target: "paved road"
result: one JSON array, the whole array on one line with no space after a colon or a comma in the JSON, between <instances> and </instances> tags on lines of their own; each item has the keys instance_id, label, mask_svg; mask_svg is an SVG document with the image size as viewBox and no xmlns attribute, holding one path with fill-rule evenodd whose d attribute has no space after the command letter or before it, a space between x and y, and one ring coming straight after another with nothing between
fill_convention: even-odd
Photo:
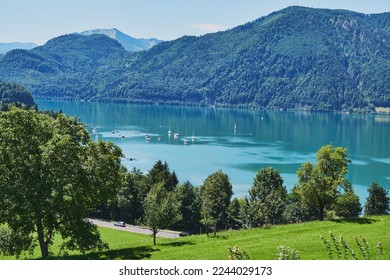
<instances>
[{"instance_id":1,"label":"paved road","mask_svg":"<svg viewBox=\"0 0 390 280\"><path fill-rule=\"evenodd\" d=\"M114 226L114 222L108 222L100 220L92 219L89 220L91 221L98 226L110 228L114 229L119 230L137 233L149 235L151 235L151 231L148 229L143 228L130 225L126 225L125 227ZM161 231L157 233L158 238L159 237L172 238L178 238L179 236L179 232L167 231Z\"/></svg>"}]
</instances>

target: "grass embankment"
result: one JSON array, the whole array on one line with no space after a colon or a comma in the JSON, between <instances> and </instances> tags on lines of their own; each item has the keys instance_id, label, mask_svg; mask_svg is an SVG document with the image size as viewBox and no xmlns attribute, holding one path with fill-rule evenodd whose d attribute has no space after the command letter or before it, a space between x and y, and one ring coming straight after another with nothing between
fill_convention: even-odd
<instances>
[{"instance_id":1,"label":"grass embankment","mask_svg":"<svg viewBox=\"0 0 390 280\"><path fill-rule=\"evenodd\" d=\"M102 239L110 245L110 249L104 252L81 255L76 252L71 252L65 259L139 259L162 260L167 259L172 260L176 259L183 260L223 260L228 259L228 252L227 247L233 247L237 245L247 251L251 259L275 260L278 245L288 246L300 251L302 259L328 259L328 255L324 245L320 238L321 234L329 240L329 230L338 238L341 234L355 251L360 259L362 258L354 239L362 234L368 242L371 248L372 259L376 259L377 253L376 243L382 241L383 251L382 259L390 260L390 216L379 216L381 217L360 218L353 221L339 221L311 222L298 224L273 226L269 228L261 228L248 230L220 232L217 237L206 237L206 235L197 235L174 239L157 238L157 246L152 245L152 239L148 236L111 229L100 228ZM39 253L37 249L33 258L39 258ZM56 255L55 244L52 248Z\"/></svg>"}]
</instances>

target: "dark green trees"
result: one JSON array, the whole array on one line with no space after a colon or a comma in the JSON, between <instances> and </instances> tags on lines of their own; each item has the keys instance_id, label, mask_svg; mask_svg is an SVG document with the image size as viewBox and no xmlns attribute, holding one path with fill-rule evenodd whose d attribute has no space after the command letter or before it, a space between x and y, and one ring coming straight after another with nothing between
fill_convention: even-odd
<instances>
[{"instance_id":1,"label":"dark green trees","mask_svg":"<svg viewBox=\"0 0 390 280\"><path fill-rule=\"evenodd\" d=\"M274 223L280 220L285 209L287 197L287 191L283 184L283 180L278 171L271 167L258 171L255 177L251 188L249 192L249 202L254 224L251 226L259 226L265 224Z\"/></svg>"},{"instance_id":2,"label":"dark green trees","mask_svg":"<svg viewBox=\"0 0 390 280\"><path fill-rule=\"evenodd\" d=\"M90 140L87 130L74 119L65 117L61 113L54 119L46 115L30 110L22 110L14 108L0 115L0 223L5 223L15 235L23 237L24 242L17 242L24 245L17 250L26 250L35 245L34 241L38 241L43 259L48 257L50 247L56 234L61 235L63 240L62 248L72 250L77 249L83 252L90 249L101 248L105 245L101 240L97 228L87 218L89 213L98 205L105 203L116 194L117 189L122 185L123 179L120 161L122 154L120 148L109 142L101 142L96 143Z\"/></svg>"},{"instance_id":3,"label":"dark green trees","mask_svg":"<svg viewBox=\"0 0 390 280\"><path fill-rule=\"evenodd\" d=\"M232 186L229 179L227 175L221 171L219 171L210 175L205 179L203 184L201 188L202 208L201 213L202 221L201 219L202 224L206 226L207 229L213 225L215 237L218 223L226 224L227 214L228 207L232 196L233 195Z\"/></svg>"},{"instance_id":4,"label":"dark green trees","mask_svg":"<svg viewBox=\"0 0 390 280\"><path fill-rule=\"evenodd\" d=\"M334 205L333 208L335 211L336 216L344 218L354 218L358 217L361 213L362 212L362 208L360 203L359 198L354 192L352 184L348 181L346 180L342 186L344 192L337 197Z\"/></svg>"},{"instance_id":5,"label":"dark green trees","mask_svg":"<svg viewBox=\"0 0 390 280\"><path fill-rule=\"evenodd\" d=\"M11 105L14 105L19 107L28 108L36 106L33 98L31 93L24 87L18 84L2 82L0 80L0 111L8 111Z\"/></svg>"},{"instance_id":6,"label":"dark green trees","mask_svg":"<svg viewBox=\"0 0 390 280\"><path fill-rule=\"evenodd\" d=\"M368 189L369 195L365 204L364 214L369 216L370 215L381 215L388 214L389 209L389 205L390 199L388 195L388 191L376 183L374 181Z\"/></svg>"}]
</instances>

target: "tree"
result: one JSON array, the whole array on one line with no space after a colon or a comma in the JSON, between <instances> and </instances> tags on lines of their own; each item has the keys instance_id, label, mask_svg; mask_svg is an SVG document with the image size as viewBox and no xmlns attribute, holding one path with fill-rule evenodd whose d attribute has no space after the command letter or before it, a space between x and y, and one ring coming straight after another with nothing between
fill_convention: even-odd
<instances>
[{"instance_id":1,"label":"tree","mask_svg":"<svg viewBox=\"0 0 390 280\"><path fill-rule=\"evenodd\" d=\"M61 248L73 250L77 249L83 252L94 249L101 249L107 246L101 240L97 227L87 219L88 214L97 206L106 202L116 194L117 188L121 186L123 179L120 159L122 155L120 148L109 142L100 141L96 143L91 140L87 131L82 124L73 118L69 118L59 114L55 119L35 111L12 108L9 112L1 113L0 119L0 223L5 223L16 236L31 237L31 242L22 242L25 246L19 246L19 251L26 250L32 247L37 239L41 251L42 257L47 258L55 234L61 235L63 242Z\"/></svg>"},{"instance_id":2,"label":"tree","mask_svg":"<svg viewBox=\"0 0 390 280\"><path fill-rule=\"evenodd\" d=\"M142 191L145 187L145 177L140 170L134 168L132 171L126 174L126 183L118 192L116 198L115 205L111 206L117 209L117 220L122 220L132 224L137 224L143 217L143 202L147 194L143 194Z\"/></svg>"},{"instance_id":3,"label":"tree","mask_svg":"<svg viewBox=\"0 0 390 280\"><path fill-rule=\"evenodd\" d=\"M179 211L179 204L177 200L174 192L168 192L164 187L163 183L159 183L161 184L154 185L148 194L145 200L144 211L145 223L149 228L152 232L153 236L153 242L156 246L156 236L158 232L162 229L166 228L174 224L181 219L181 215Z\"/></svg>"},{"instance_id":4,"label":"tree","mask_svg":"<svg viewBox=\"0 0 390 280\"><path fill-rule=\"evenodd\" d=\"M169 191L173 191L176 187L178 185L178 181L175 171L171 172L167 163L166 162L162 163L162 161L158 160L153 166L151 170L148 172L147 177L149 181L149 186L152 186L156 184L163 183L164 187Z\"/></svg>"},{"instance_id":5,"label":"tree","mask_svg":"<svg viewBox=\"0 0 390 280\"><path fill-rule=\"evenodd\" d=\"M229 178L226 174L221 171L218 171L208 176L201 187L202 208L201 213L202 218L202 222L207 228L213 225L214 227L214 236L216 236L217 224L219 222L223 223L226 222L227 215L227 211L231 198L233 194L232 187Z\"/></svg>"},{"instance_id":6,"label":"tree","mask_svg":"<svg viewBox=\"0 0 390 280\"><path fill-rule=\"evenodd\" d=\"M347 180L343 183L344 193L338 196L335 202L334 208L335 212L335 213L338 217L347 218L353 218L357 217L361 214L362 208L360 203L359 198L355 193L353 189L352 184Z\"/></svg>"},{"instance_id":7,"label":"tree","mask_svg":"<svg viewBox=\"0 0 390 280\"><path fill-rule=\"evenodd\" d=\"M177 199L180 204L180 213L182 214L182 218L178 225L185 231L193 230L197 227L199 230L201 215L201 200L199 190L199 188L196 188L188 181L178 187L177 192Z\"/></svg>"},{"instance_id":8,"label":"tree","mask_svg":"<svg viewBox=\"0 0 390 280\"><path fill-rule=\"evenodd\" d=\"M271 167L258 171L255 177L251 188L249 192L249 201L253 215L255 224L254 226L259 226L259 225L272 222L281 218L286 206L287 195L287 191L283 184L283 180L278 171Z\"/></svg>"},{"instance_id":9,"label":"tree","mask_svg":"<svg viewBox=\"0 0 390 280\"><path fill-rule=\"evenodd\" d=\"M368 189L369 196L368 197L365 204L364 214L367 216L374 215L383 215L388 214L389 208L389 203L390 199L388 195L388 191L386 190L375 182L374 181Z\"/></svg>"},{"instance_id":10,"label":"tree","mask_svg":"<svg viewBox=\"0 0 390 280\"><path fill-rule=\"evenodd\" d=\"M241 214L241 207L244 203L244 201L243 199L239 200L238 198L233 198L233 199L230 203L227 211L228 219L227 224L229 228L234 229L239 229L242 227Z\"/></svg>"},{"instance_id":11,"label":"tree","mask_svg":"<svg viewBox=\"0 0 390 280\"><path fill-rule=\"evenodd\" d=\"M318 209L319 214L318 219L322 221L324 218L325 208L335 202L338 195L338 188L345 180L344 175L346 175L348 169L347 165L350 161L348 158L348 154L345 148L337 147L330 145L322 146L316 155L317 161L315 165L309 162L304 163L297 173L299 181L298 182L297 192L298 192L302 201L307 204Z\"/></svg>"}]
</instances>

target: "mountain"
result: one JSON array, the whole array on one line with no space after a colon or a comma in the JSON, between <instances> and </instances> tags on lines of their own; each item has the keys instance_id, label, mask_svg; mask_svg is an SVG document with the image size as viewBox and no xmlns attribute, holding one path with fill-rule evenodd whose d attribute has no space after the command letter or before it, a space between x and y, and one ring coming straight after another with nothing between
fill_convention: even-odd
<instances>
[{"instance_id":1,"label":"mountain","mask_svg":"<svg viewBox=\"0 0 390 280\"><path fill-rule=\"evenodd\" d=\"M0 43L0 54L4 54L11 50L16 49L25 49L29 50L38 46L34 43L25 43L15 42L13 43Z\"/></svg>"},{"instance_id":2,"label":"mountain","mask_svg":"<svg viewBox=\"0 0 390 280\"><path fill-rule=\"evenodd\" d=\"M116 41L103 35L82 36L73 34L53 39L43 46L29 51L16 50L8 53L0 60L0 80L22 83L31 90L36 97L127 102L140 102L182 104L241 106L326 111L355 110L372 110L375 106L390 107L390 13L368 15L342 10L315 9L300 7L290 7L229 30L197 37L185 36L176 40L159 43L148 51L129 53Z\"/></svg>"},{"instance_id":3,"label":"mountain","mask_svg":"<svg viewBox=\"0 0 390 280\"><path fill-rule=\"evenodd\" d=\"M83 35L102 34L107 36L118 41L126 50L132 52L144 50L147 50L159 43L163 42L162 41L154 38L148 39L142 39L144 38L138 39L134 38L116 29L97 29L93 30L90 30L82 32L79 34Z\"/></svg>"},{"instance_id":4,"label":"mountain","mask_svg":"<svg viewBox=\"0 0 390 280\"><path fill-rule=\"evenodd\" d=\"M61 36L48 41L45 45L35 48L29 51L25 50L13 50L7 53L4 57L0 59L0 80L22 84L32 91L34 97L56 98L67 99L88 99L102 84L116 77L116 74L110 78L110 73L115 71L127 52L119 42L104 35L96 35L86 36L72 34ZM103 69L107 65L111 66L104 72L105 76L104 81L94 73L99 69ZM117 60L118 65L114 65Z\"/></svg>"}]
</instances>

